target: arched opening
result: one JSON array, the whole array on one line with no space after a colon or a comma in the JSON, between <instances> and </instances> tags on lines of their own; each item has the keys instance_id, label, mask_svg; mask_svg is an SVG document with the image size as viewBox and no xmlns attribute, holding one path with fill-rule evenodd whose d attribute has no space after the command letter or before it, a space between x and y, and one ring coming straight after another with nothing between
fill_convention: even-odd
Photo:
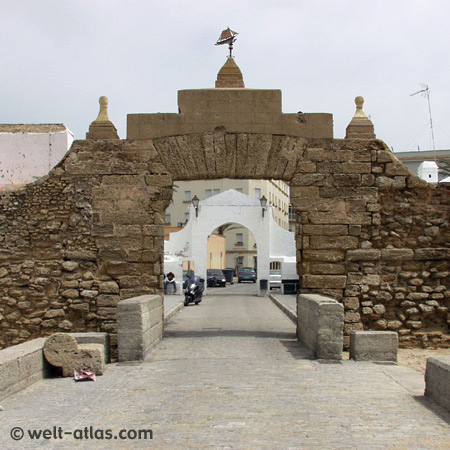
<instances>
[{"instance_id":1,"label":"arched opening","mask_svg":"<svg viewBox=\"0 0 450 450\"><path fill-rule=\"evenodd\" d=\"M246 227L238 223L234 222L232 223L226 223L216 228L208 238L207 265L208 263L207 277L214 276L212 272L215 269L220 269L223 273L223 277L226 281L227 291L227 295L233 293L245 295L258 295L257 283L258 257L258 249L257 240L253 233ZM215 283L209 280L208 287L223 286L221 282ZM218 241L216 248L216 253L214 255L212 241ZM239 284L247 285L245 288L237 289ZM217 291L213 294L219 294Z\"/></svg>"}]
</instances>

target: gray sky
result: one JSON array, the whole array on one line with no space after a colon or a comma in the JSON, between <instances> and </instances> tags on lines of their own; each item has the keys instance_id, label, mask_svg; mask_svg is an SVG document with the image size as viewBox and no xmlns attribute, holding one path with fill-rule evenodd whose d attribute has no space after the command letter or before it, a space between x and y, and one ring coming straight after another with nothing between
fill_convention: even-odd
<instances>
[{"instance_id":1,"label":"gray sky","mask_svg":"<svg viewBox=\"0 0 450 450\"><path fill-rule=\"evenodd\" d=\"M446 0L272 0L190 0L0 0L0 18L1 60L0 123L65 123L78 139L82 139L98 112L98 96L109 96L109 112L121 138L126 138L126 117L128 113L177 112L177 90L214 87L216 76L227 55L227 46L213 46L222 30L228 26L239 33L234 52L236 62L242 70L247 88L281 89L283 94L283 112L326 112L334 114L334 134L337 139L345 136L345 129L355 111L354 96L365 96L364 110L373 119L376 135L396 151L431 149L428 107L426 97L409 95L421 89L421 82L429 85L436 149L450 149L450 24L450 2Z\"/></svg>"}]
</instances>

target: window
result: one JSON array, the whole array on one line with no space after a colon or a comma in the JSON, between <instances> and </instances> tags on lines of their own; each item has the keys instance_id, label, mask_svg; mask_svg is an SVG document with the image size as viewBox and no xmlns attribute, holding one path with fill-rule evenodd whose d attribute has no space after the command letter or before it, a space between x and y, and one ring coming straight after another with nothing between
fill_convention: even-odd
<instances>
[{"instance_id":1,"label":"window","mask_svg":"<svg viewBox=\"0 0 450 450\"><path fill-rule=\"evenodd\" d=\"M206 198L210 198L212 196L212 192L211 189L207 189L206 191L205 189L205 196Z\"/></svg>"},{"instance_id":2,"label":"window","mask_svg":"<svg viewBox=\"0 0 450 450\"><path fill-rule=\"evenodd\" d=\"M242 188L236 188L235 190L240 193L244 193L243 192Z\"/></svg>"},{"instance_id":3,"label":"window","mask_svg":"<svg viewBox=\"0 0 450 450\"><path fill-rule=\"evenodd\" d=\"M186 191L184 192L185 194L185 201L191 201L191 191Z\"/></svg>"},{"instance_id":4,"label":"window","mask_svg":"<svg viewBox=\"0 0 450 450\"><path fill-rule=\"evenodd\" d=\"M237 233L236 236L236 243L241 244L243 244L243 233Z\"/></svg>"},{"instance_id":5,"label":"window","mask_svg":"<svg viewBox=\"0 0 450 450\"><path fill-rule=\"evenodd\" d=\"M296 214L294 210L293 210L291 206L289 206L289 220L295 220L296 218Z\"/></svg>"},{"instance_id":6,"label":"window","mask_svg":"<svg viewBox=\"0 0 450 450\"><path fill-rule=\"evenodd\" d=\"M260 199L261 197L261 189L259 188L255 188L255 198Z\"/></svg>"},{"instance_id":7,"label":"window","mask_svg":"<svg viewBox=\"0 0 450 450\"><path fill-rule=\"evenodd\" d=\"M213 191L213 195L218 195L220 193L220 189L214 189Z\"/></svg>"},{"instance_id":8,"label":"window","mask_svg":"<svg viewBox=\"0 0 450 450\"><path fill-rule=\"evenodd\" d=\"M170 225L171 221L171 217L170 214L165 214L165 224Z\"/></svg>"}]
</instances>

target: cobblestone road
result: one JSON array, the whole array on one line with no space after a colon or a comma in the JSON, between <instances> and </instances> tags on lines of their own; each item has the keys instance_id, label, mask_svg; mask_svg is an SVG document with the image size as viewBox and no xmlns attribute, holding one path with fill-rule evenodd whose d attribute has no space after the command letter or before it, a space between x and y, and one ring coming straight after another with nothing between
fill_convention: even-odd
<instances>
[{"instance_id":1,"label":"cobblestone road","mask_svg":"<svg viewBox=\"0 0 450 450\"><path fill-rule=\"evenodd\" d=\"M421 374L405 367L348 361L337 364L327 364L308 359L308 352L296 343L294 325L269 299L239 295L252 287L234 285L210 290L209 294L199 306L189 306L172 318L166 329L166 337L144 363L123 365L113 363L96 382L75 383L71 378L46 380L2 401L5 410L0 412L0 448L5 449L88 449L347 449L450 449L450 416L423 398L423 378ZM153 430L153 439L101 440L90 439L90 426L99 438L101 430L110 430L116 437L121 429L132 430L149 429ZM51 433L75 432L59 438L32 440L27 433L34 429L51 429ZM12 427L21 427L25 432L24 438L16 443L10 436Z\"/></svg>"}]
</instances>

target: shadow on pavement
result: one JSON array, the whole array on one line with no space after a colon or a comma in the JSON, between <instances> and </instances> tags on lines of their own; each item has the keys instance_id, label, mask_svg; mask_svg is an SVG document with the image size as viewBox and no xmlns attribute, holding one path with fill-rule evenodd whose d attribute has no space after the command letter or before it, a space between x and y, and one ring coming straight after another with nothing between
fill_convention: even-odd
<instances>
[{"instance_id":1,"label":"shadow on pavement","mask_svg":"<svg viewBox=\"0 0 450 450\"><path fill-rule=\"evenodd\" d=\"M445 409L435 403L429 398L424 395L422 396L413 396L414 400L419 403L440 418L450 425L450 412L445 410Z\"/></svg>"},{"instance_id":2,"label":"shadow on pavement","mask_svg":"<svg viewBox=\"0 0 450 450\"><path fill-rule=\"evenodd\" d=\"M267 338L274 338L282 340L286 339L295 339L295 333L291 332L255 330L230 330L212 327L210 328L204 328L200 330L187 330L165 331L164 336L166 338L187 338L210 337L244 337Z\"/></svg>"},{"instance_id":3,"label":"shadow on pavement","mask_svg":"<svg viewBox=\"0 0 450 450\"><path fill-rule=\"evenodd\" d=\"M296 339L281 339L280 341L281 343L291 355L295 359L299 360L300 359L314 359L312 352L309 350L301 343Z\"/></svg>"}]
</instances>

